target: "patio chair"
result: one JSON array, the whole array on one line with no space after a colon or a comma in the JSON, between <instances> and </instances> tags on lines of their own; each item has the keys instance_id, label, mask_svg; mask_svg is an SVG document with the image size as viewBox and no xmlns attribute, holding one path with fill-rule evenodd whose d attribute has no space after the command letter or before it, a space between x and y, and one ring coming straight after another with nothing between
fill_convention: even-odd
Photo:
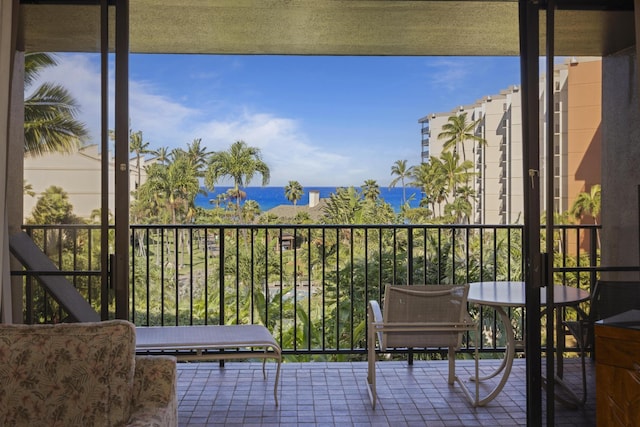
<instances>
[{"instance_id":1,"label":"patio chair","mask_svg":"<svg viewBox=\"0 0 640 427\"><path fill-rule=\"evenodd\" d=\"M375 410L377 398L375 364L377 359L376 350L376 339L380 353L395 348L447 348L449 368L448 383L452 385L457 382L473 406L477 406L479 401L479 381L475 381L475 396L473 397L465 385L455 373L455 354L462 342L462 337L466 332L477 331L477 326L467 312L467 298L469 285L410 285L406 286L394 285L386 285L383 304L384 316L376 300L369 301L368 314L368 390L372 405ZM478 359L476 345L475 356L475 378L478 378Z\"/></svg>"},{"instance_id":2,"label":"patio chair","mask_svg":"<svg viewBox=\"0 0 640 427\"><path fill-rule=\"evenodd\" d=\"M605 319L632 309L640 309L640 281L616 281L598 280L594 286L591 292L589 313L587 314L577 306L578 320L572 321L564 321L565 332L573 336L580 352L582 376L582 397L576 396L577 404L582 405L586 402L587 394L585 356L590 351L595 358L594 331L594 323L598 320Z\"/></svg>"}]
</instances>

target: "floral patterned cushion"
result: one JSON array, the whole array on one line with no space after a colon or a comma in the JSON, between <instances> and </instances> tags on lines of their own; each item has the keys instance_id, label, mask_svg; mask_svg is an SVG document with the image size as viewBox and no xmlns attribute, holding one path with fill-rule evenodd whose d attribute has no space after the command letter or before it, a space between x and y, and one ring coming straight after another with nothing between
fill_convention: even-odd
<instances>
[{"instance_id":1,"label":"floral patterned cushion","mask_svg":"<svg viewBox=\"0 0 640 427\"><path fill-rule=\"evenodd\" d=\"M178 411L177 406L176 385L177 377L175 356L167 356L155 355L153 356L137 356L133 392L133 409L127 427L152 426L176 426L178 422L177 417Z\"/></svg>"},{"instance_id":2,"label":"floral patterned cushion","mask_svg":"<svg viewBox=\"0 0 640 427\"><path fill-rule=\"evenodd\" d=\"M131 323L120 320L95 323L43 325L0 325L0 425L30 426L46 424L53 426L123 426L130 417L135 363L135 329Z\"/></svg>"}]
</instances>

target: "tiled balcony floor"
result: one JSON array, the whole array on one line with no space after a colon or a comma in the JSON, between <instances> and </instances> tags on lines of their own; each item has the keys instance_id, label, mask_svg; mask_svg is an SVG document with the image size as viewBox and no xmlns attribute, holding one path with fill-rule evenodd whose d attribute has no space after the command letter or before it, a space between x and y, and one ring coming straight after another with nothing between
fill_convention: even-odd
<instances>
[{"instance_id":1,"label":"tiled balcony floor","mask_svg":"<svg viewBox=\"0 0 640 427\"><path fill-rule=\"evenodd\" d=\"M506 386L497 398L484 407L476 408L471 407L458 386L449 386L446 381L447 365L445 361L415 361L412 368L406 362L386 361L377 363L379 400L375 410L371 408L366 385L367 362L283 363L279 391L280 406L275 406L273 397L274 363L267 363L268 379L263 380L261 363L228 362L221 369L217 362L197 363L178 363L178 378L179 426L203 426L435 426L509 426L526 425L525 359L517 359ZM582 409L569 409L556 403L555 426L595 426L595 408L594 365L589 361L590 399ZM577 358L565 363L565 378L572 380L570 386L576 390L581 390L580 364ZM474 365L469 361L457 361L456 366L458 375L466 379L471 373ZM481 366L486 373L498 365L499 360L481 360Z\"/></svg>"}]
</instances>

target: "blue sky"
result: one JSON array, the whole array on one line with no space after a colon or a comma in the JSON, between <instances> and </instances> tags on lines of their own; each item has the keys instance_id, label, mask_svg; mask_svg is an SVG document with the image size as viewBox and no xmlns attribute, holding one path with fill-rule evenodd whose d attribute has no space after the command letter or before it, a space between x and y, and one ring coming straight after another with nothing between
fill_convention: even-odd
<instances>
[{"instance_id":1,"label":"blue sky","mask_svg":"<svg viewBox=\"0 0 640 427\"><path fill-rule=\"evenodd\" d=\"M484 96L495 94L520 80L519 57L377 57L277 56L177 55L130 55L130 113L132 130L141 130L151 147L184 147L197 137L209 151L225 150L235 141L240 140L259 148L271 171L270 185L279 186L296 179L304 186L335 186L360 185L367 179L374 179L383 187L392 179L390 168L396 160L406 159L411 166L419 163L421 149L418 119L433 112L448 112L460 105L473 103ZM99 67L96 55L65 54L59 56L60 66L48 71L41 80L58 81L68 88L82 105L82 119L97 136L98 116ZM260 185L257 177L252 184Z\"/></svg>"}]
</instances>

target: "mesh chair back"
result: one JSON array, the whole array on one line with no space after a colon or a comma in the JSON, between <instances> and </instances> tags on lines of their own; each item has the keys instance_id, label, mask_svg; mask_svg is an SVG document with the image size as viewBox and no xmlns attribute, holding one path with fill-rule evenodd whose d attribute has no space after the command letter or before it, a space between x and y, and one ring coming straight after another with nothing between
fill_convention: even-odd
<instances>
[{"instance_id":1,"label":"mesh chair back","mask_svg":"<svg viewBox=\"0 0 640 427\"><path fill-rule=\"evenodd\" d=\"M448 326L452 328L452 324L463 323L469 319L467 307L468 284L462 285L390 285L386 287L383 305L383 317L386 324L421 324L433 330L418 330L410 332L384 332L382 342L385 348L422 348L435 347L440 348L449 347L460 348L463 333L457 332L437 332L439 324L443 329Z\"/></svg>"},{"instance_id":2,"label":"mesh chair back","mask_svg":"<svg viewBox=\"0 0 640 427\"><path fill-rule=\"evenodd\" d=\"M601 280L596 283L592 298L590 312L590 320L594 321L607 318L624 312L633 309L640 309L640 282L636 281L611 281Z\"/></svg>"}]
</instances>

